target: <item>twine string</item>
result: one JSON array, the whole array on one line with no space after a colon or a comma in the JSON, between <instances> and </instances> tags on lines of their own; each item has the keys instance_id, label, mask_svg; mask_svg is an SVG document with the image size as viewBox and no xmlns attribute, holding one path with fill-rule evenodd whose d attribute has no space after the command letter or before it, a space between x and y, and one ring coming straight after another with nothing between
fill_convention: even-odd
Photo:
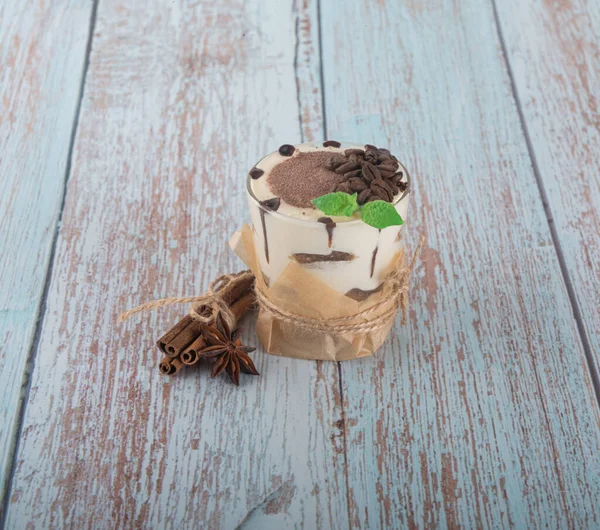
<instances>
[{"instance_id":1,"label":"twine string","mask_svg":"<svg viewBox=\"0 0 600 530\"><path fill-rule=\"evenodd\" d=\"M155 300L143 304L125 312L119 316L119 321L123 321L138 313L153 310L170 305L191 303L189 314L193 319L206 324L211 324L216 318L219 312L231 330L235 325L236 318L223 298L234 286L233 280L245 275L252 275L251 271L247 270L234 274L225 274L220 276L210 283L208 290L202 295L187 297L173 297Z\"/></svg>"}]
</instances>

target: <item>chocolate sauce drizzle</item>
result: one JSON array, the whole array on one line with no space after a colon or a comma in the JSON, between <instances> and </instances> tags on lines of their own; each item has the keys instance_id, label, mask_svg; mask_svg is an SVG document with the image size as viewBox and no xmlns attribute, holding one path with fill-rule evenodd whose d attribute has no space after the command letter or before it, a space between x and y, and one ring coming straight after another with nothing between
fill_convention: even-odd
<instances>
[{"instance_id":1,"label":"chocolate sauce drizzle","mask_svg":"<svg viewBox=\"0 0 600 530\"><path fill-rule=\"evenodd\" d=\"M268 264L269 262L269 253L268 240L266 226L265 217L268 213L267 210L273 211L277 211L280 205L281 200L278 196L274 198L259 202L259 206L264 239L265 257Z\"/></svg>"},{"instance_id":2,"label":"chocolate sauce drizzle","mask_svg":"<svg viewBox=\"0 0 600 530\"><path fill-rule=\"evenodd\" d=\"M376 259L376 258L378 251L378 246L376 246L372 254L371 266L370 275L371 279L373 277Z\"/></svg>"},{"instance_id":3,"label":"chocolate sauce drizzle","mask_svg":"<svg viewBox=\"0 0 600 530\"><path fill-rule=\"evenodd\" d=\"M333 231L336 226L336 223L329 217L322 217L318 219L318 222L323 223L325 224L327 233L328 233L328 248L331 248L332 245Z\"/></svg>"},{"instance_id":4,"label":"chocolate sauce drizzle","mask_svg":"<svg viewBox=\"0 0 600 530\"><path fill-rule=\"evenodd\" d=\"M379 229L377 244L373 252L372 257L371 264L370 277L372 278L374 274L374 270L375 266L376 258L378 252L378 248L379 236L381 232L381 229Z\"/></svg>"}]
</instances>

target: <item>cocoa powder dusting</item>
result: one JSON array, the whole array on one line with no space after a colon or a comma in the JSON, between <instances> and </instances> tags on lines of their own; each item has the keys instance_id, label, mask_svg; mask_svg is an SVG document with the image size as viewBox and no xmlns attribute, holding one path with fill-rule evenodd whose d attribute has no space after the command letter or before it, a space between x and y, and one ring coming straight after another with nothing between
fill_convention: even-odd
<instances>
[{"instance_id":1,"label":"cocoa powder dusting","mask_svg":"<svg viewBox=\"0 0 600 530\"><path fill-rule=\"evenodd\" d=\"M268 183L272 192L290 205L301 208L312 208L311 200L326 194L330 192L332 187L344 179L343 175L337 174L327 168L327 163L337 154L321 151L317 152L301 153L275 166L268 177Z\"/></svg>"}]
</instances>

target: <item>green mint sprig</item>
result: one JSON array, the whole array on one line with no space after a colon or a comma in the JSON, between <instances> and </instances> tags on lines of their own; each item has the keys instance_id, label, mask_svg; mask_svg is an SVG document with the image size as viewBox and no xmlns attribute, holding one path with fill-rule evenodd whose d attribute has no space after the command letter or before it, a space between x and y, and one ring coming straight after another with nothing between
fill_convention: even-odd
<instances>
[{"instance_id":1,"label":"green mint sprig","mask_svg":"<svg viewBox=\"0 0 600 530\"><path fill-rule=\"evenodd\" d=\"M381 229L391 226L403 225L404 221L391 203L381 200L372 201L360 207L356 201L357 193L351 195L343 192L334 192L319 197L311 201L315 207L327 215L350 217L359 210L361 219L367 224L376 228Z\"/></svg>"}]
</instances>

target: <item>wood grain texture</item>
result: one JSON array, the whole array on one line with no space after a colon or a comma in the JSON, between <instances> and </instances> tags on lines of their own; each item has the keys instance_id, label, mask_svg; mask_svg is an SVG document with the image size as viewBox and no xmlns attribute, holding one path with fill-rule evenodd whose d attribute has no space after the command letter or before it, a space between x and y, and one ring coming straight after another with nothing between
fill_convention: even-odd
<instances>
[{"instance_id":1,"label":"wood grain texture","mask_svg":"<svg viewBox=\"0 0 600 530\"><path fill-rule=\"evenodd\" d=\"M0 253L2 260L0 271L0 425L0 506L9 474L27 375L27 361L36 326L36 318L43 293L46 274L62 198L72 129L77 107L88 35L91 3L59 0L51 2L0 2L0 182L3 190L0 196Z\"/></svg>"},{"instance_id":2,"label":"wood grain texture","mask_svg":"<svg viewBox=\"0 0 600 530\"><path fill-rule=\"evenodd\" d=\"M541 179L547 195L552 217L581 313L583 325L598 367L600 360L600 93L600 4L596 1L572 0L556 2L510 1L496 3L516 87Z\"/></svg>"},{"instance_id":3,"label":"wood grain texture","mask_svg":"<svg viewBox=\"0 0 600 530\"><path fill-rule=\"evenodd\" d=\"M598 408L532 168L496 32L492 6L473 1L382 2L322 0L322 27L335 29L323 34L326 112L330 138L355 139L391 146L412 172L415 187L409 233L414 245L421 230L429 238L414 278L409 326L397 327L378 358L342 364L350 519L354 528L587 528L600 526L599 494L600 434ZM359 31L347 31L360 20Z\"/></svg>"},{"instance_id":4,"label":"wood grain texture","mask_svg":"<svg viewBox=\"0 0 600 530\"><path fill-rule=\"evenodd\" d=\"M257 159L283 142L299 142L294 29L299 10L288 1L156 2L105 1L100 2L65 209L9 508L7 527L76 528L233 528L242 523L259 527L344 528L348 526L341 440L341 405L336 365L254 355L261 378L243 377L239 390L225 381L210 381L208 368L188 369L172 379L159 377L153 341L187 309L181 307L132 321L121 327L116 324L117 312L150 298L201 292L216 275L242 266L227 246L228 237L246 220L245 176ZM256 340L249 324L244 337L250 344Z\"/></svg>"}]
</instances>

